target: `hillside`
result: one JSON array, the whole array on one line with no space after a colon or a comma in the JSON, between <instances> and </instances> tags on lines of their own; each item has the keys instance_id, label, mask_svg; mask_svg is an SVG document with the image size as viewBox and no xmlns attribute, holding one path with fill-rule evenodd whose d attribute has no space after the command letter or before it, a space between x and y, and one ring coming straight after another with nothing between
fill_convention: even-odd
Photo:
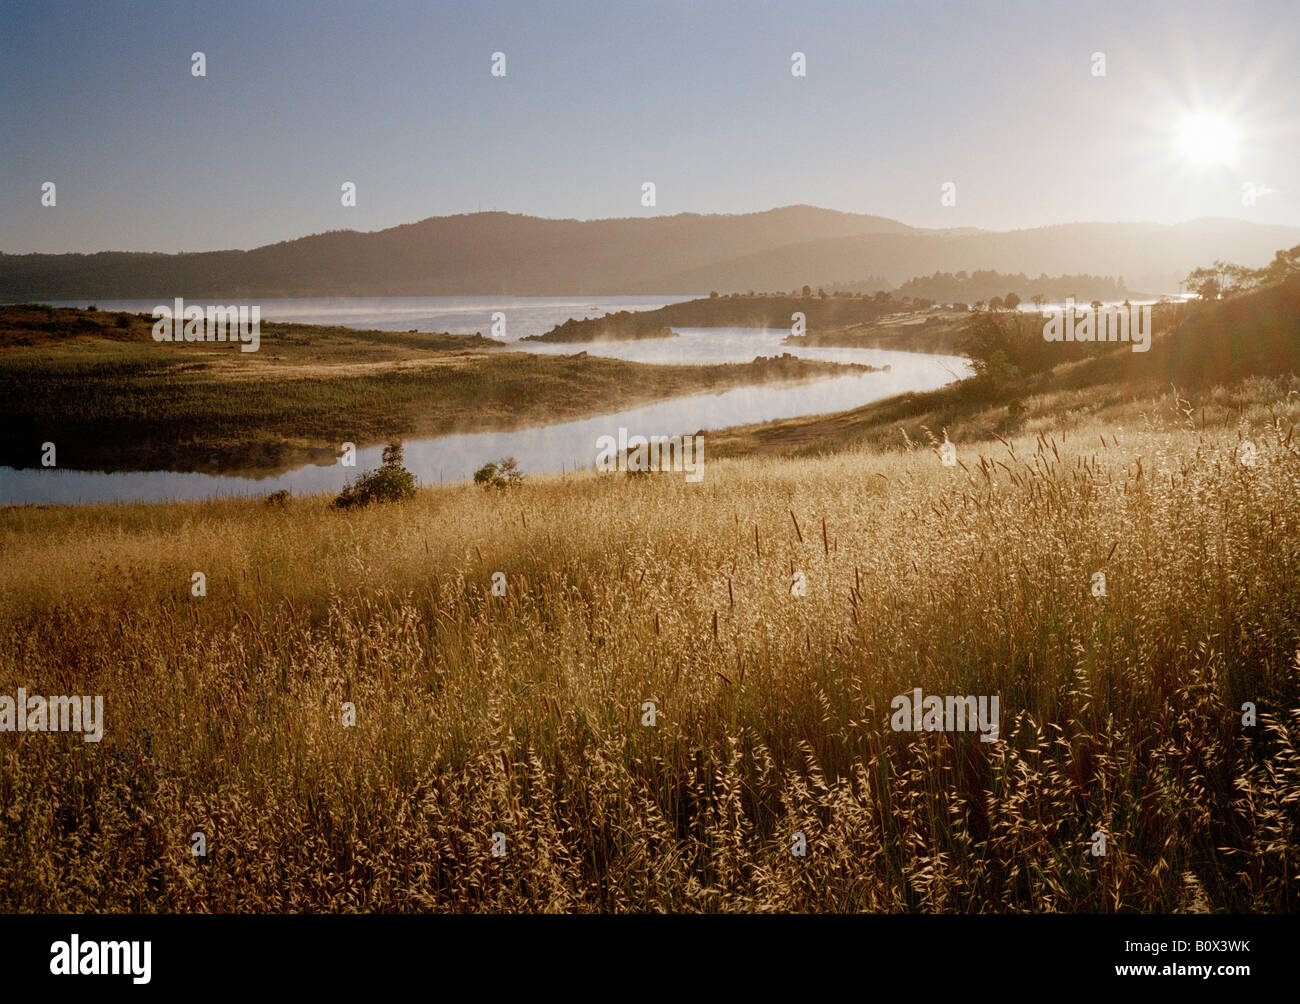
<instances>
[{"instance_id":1,"label":"hillside","mask_svg":"<svg viewBox=\"0 0 1300 1004\"><path fill-rule=\"evenodd\" d=\"M1012 273L1086 273L1125 277L1129 289L1172 290L1189 269L1220 256L1251 266L1264 263L1274 248L1300 243L1300 228L1261 225L1235 220L1204 220L1177 225L1088 223L1002 233L969 230L923 231L889 219L793 205L755 214L662 216L584 221L545 219L505 213L481 213L429 219L376 232L335 231L252 249L180 254L124 252L0 255L0 302L91 298L335 296L386 295L600 295L785 289L859 282L872 275L896 282L938 271L990 269Z\"/></svg>"},{"instance_id":2,"label":"hillside","mask_svg":"<svg viewBox=\"0 0 1300 1004\"><path fill-rule=\"evenodd\" d=\"M0 300L173 295L168 291L182 288L188 296L280 296L539 294L613 294L646 290L676 292L661 284L666 273L684 268L703 269L742 250L770 250L789 245L793 235L823 239L878 233L905 233L911 229L892 220L794 205L762 213L738 215L681 215L584 221L547 219L497 212L431 218L377 232L335 231L243 251L232 250L178 255L112 252L89 255L0 255Z\"/></svg>"},{"instance_id":3,"label":"hillside","mask_svg":"<svg viewBox=\"0 0 1300 1004\"><path fill-rule=\"evenodd\" d=\"M1283 281L1215 303L1167 304L1154 307L1155 336L1149 353L1134 353L1125 344L1054 344L1041 341L1041 318L1034 315L1003 315L1003 322L1018 328L1012 360L1024 372L1005 380L971 380L923 393L901 395L838 414L802 417L720 431L711 438L713 457L761 455L817 456L848 449L888 450L945 430L956 443L1058 429L1061 415L1088 415L1120 425L1139 416L1144 402L1171 395L1207 396L1214 399L1212 420L1223 423L1261 391L1218 391L1245 381L1280 380L1291 396L1300 373L1300 274ZM855 344L841 330L830 334L831 344ZM961 350L970 350L969 335L949 334ZM871 325L858 337L869 340L880 325ZM1042 369L1041 360L1059 356L1059 364Z\"/></svg>"}]
</instances>

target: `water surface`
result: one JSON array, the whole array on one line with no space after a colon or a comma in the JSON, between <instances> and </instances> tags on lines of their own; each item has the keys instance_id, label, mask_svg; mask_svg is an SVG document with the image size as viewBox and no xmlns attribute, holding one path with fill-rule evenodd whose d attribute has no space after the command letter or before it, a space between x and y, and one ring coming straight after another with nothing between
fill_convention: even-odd
<instances>
[{"instance_id":1,"label":"water surface","mask_svg":"<svg viewBox=\"0 0 1300 1004\"><path fill-rule=\"evenodd\" d=\"M517 457L525 473L556 472L593 466L599 437L627 428L629 435L682 435L705 431L705 474L708 478L708 430L846 410L899 393L934 389L969 373L969 362L958 357L883 350L784 346L785 330L745 328L679 328L679 338L618 342L565 344L517 342L515 349L546 354L587 353L652 364L718 364L789 353L804 358L889 367L888 371L838 376L795 386L760 386L679 398L608 415L507 432L457 434L405 441L405 464L425 485L467 479L484 463L505 456ZM490 331L492 310L503 310L512 342L529 333L541 333L569 318L629 309L648 309L683 297L643 298L419 298L223 301L261 304L264 320L346 325L392 330ZM272 476L254 477L166 472L112 473L0 468L0 503L71 504L105 502L184 500L234 496L259 496L283 488L296 495L338 492L347 480L379 464L382 445L357 450L357 467L309 466ZM100 309L150 311L152 301L96 301Z\"/></svg>"}]
</instances>

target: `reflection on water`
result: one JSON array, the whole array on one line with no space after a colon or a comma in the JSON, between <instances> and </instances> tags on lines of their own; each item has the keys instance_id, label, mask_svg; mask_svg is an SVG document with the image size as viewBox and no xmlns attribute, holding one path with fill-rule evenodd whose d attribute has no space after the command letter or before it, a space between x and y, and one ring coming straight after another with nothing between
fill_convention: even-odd
<instances>
[{"instance_id":1,"label":"reflection on water","mask_svg":"<svg viewBox=\"0 0 1300 1004\"><path fill-rule=\"evenodd\" d=\"M956 358L900 353L880 353L891 358L891 372L838 377L793 387L752 387L673 400L606 416L511 432L452 435L405 442L406 466L426 484L469 478L485 462L512 454L526 472L558 471L594 465L600 435L617 435L620 425L635 435L674 435L811 414L845 410L904 391L933 389L951 380L953 373L964 373L965 361ZM358 467L307 467L265 479L162 472L95 473L38 469L18 471L0 468L0 502L79 503L121 500L197 499L218 496L262 494L284 487L296 495L338 491L348 477L379 464L381 446L358 450ZM706 480L708 459L707 436L705 442Z\"/></svg>"},{"instance_id":2,"label":"reflection on water","mask_svg":"<svg viewBox=\"0 0 1300 1004\"><path fill-rule=\"evenodd\" d=\"M694 294L666 295L582 297L511 297L507 296L268 298L248 299L185 297L187 305L259 305L263 323L299 323L394 331L411 330L491 335L493 313L500 312L506 316L506 339L516 339L545 332L571 318L583 319L623 310L636 311L653 309L672 303L694 298ZM158 303L171 304L171 298L158 299L47 301L55 306L86 307L94 304L101 310L149 314Z\"/></svg>"},{"instance_id":3,"label":"reflection on water","mask_svg":"<svg viewBox=\"0 0 1300 1004\"><path fill-rule=\"evenodd\" d=\"M555 344L524 342L516 348L548 354L588 353L647 363L711 364L750 361L756 356L789 353L805 358L890 367L889 371L832 377L807 384L783 387L760 386L675 399L605 416L514 431L449 435L405 442L405 465L425 484L464 480L487 461L515 455L525 473L553 472L592 467L601 435L617 435L621 426L632 435L678 435L787 418L847 410L894 394L934 389L970 372L966 360L956 357L894 351L783 346L784 331L742 328L678 329L680 338L611 343ZM356 467L310 466L264 478L159 472L106 473L0 468L0 503L64 504L260 495L284 488L297 495L337 492L350 477L380 464L381 445L358 450ZM397 327L446 328L442 325L403 321ZM604 309L625 309L626 297L611 305L588 299ZM492 302L489 298L408 298ZM379 326L372 317L351 321L358 326ZM342 323L334 313L315 323ZM706 435L704 461L707 481L709 457ZM102 309L115 309L114 304L100 302ZM282 319L307 320L306 314ZM547 311L562 309L548 302Z\"/></svg>"},{"instance_id":4,"label":"reflection on water","mask_svg":"<svg viewBox=\"0 0 1300 1004\"><path fill-rule=\"evenodd\" d=\"M622 342L558 343L524 342L516 346L527 351L550 354L568 354L585 351L592 355L608 356L634 362L657 364L708 364L749 362L757 356L772 356L787 353L803 358L843 363L862 363L879 367L917 358L917 353L861 349L786 345L782 343L789 333L785 330L746 328L678 328L673 329L680 337L649 339ZM951 357L924 356L931 359Z\"/></svg>"}]
</instances>

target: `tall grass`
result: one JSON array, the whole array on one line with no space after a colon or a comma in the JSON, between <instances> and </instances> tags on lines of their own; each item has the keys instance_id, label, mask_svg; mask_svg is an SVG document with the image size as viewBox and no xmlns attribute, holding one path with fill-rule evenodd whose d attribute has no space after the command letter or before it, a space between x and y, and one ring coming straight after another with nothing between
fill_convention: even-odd
<instances>
[{"instance_id":1,"label":"tall grass","mask_svg":"<svg viewBox=\"0 0 1300 1004\"><path fill-rule=\"evenodd\" d=\"M673 475L533 478L517 491L490 494L468 485L423 490L411 503L338 514L322 499L294 500L283 510L249 502L5 511L0 520L0 693L104 694L107 733L98 746L66 734L0 734L0 906L7 910L328 911L1168 911L1297 909L1300 806L1300 446L1290 439L1294 395L1209 429L1174 395L1118 422L1080 419L1002 443L958 444L960 467L944 468L931 447L823 458L711 462L700 486ZM894 733L889 700L916 687L928 694L1000 695L1002 741L982 744L974 733ZM1242 435L1259 448L1254 468L1233 461ZM206 573L207 597L189 595L193 571ZM191 855L193 832L206 833L207 858ZM792 572L806 573L807 596L791 595ZM342 702L356 704L356 727L340 724ZM1097 570L1107 574L1107 597L1089 592ZM1242 725L1242 703L1258 706L1258 725ZM641 725L644 701L656 702L657 724ZM506 596L489 593L495 571L506 574ZM493 833L506 834L506 856L492 856ZM807 856L791 853L794 832L806 834ZM1106 834L1106 856L1090 853L1096 832Z\"/></svg>"}]
</instances>

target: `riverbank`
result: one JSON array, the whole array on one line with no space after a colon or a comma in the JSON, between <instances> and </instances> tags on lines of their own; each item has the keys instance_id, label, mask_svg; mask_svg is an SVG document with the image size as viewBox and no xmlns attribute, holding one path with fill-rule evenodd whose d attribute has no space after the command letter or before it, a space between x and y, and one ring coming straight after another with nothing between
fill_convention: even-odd
<instances>
[{"instance_id":1,"label":"riverbank","mask_svg":"<svg viewBox=\"0 0 1300 1004\"><path fill-rule=\"evenodd\" d=\"M599 318L584 320L570 319L543 334L526 336L520 341L555 343L625 341L648 339L666 339L680 337L677 333L665 325L645 324L640 318L640 312L623 311L615 313L609 313Z\"/></svg>"},{"instance_id":2,"label":"riverbank","mask_svg":"<svg viewBox=\"0 0 1300 1004\"><path fill-rule=\"evenodd\" d=\"M872 320L850 325L809 330L806 334L786 336L785 343L791 346L852 348L951 354L959 354L964 328L972 315L967 310L919 310L894 313Z\"/></svg>"},{"instance_id":3,"label":"riverbank","mask_svg":"<svg viewBox=\"0 0 1300 1004\"><path fill-rule=\"evenodd\" d=\"M945 311L938 314L912 302L896 300L887 294L865 295L848 294L799 296L779 294L717 295L679 302L651 310L619 313L567 322L531 339L536 341L583 342L614 338L629 339L665 337L662 332L683 328L714 328L739 327L802 332L813 338L846 337L847 341L809 341L805 344L891 349L939 354L954 352L953 329L959 326L967 311ZM855 341L855 332L871 334L879 344ZM930 323L931 315L940 319Z\"/></svg>"},{"instance_id":4,"label":"riverbank","mask_svg":"<svg viewBox=\"0 0 1300 1004\"><path fill-rule=\"evenodd\" d=\"M211 472L275 472L308 463L331 463L346 441L362 447L393 437L420 437L472 431L501 431L615 412L656 401L747 386L795 384L842 374L869 372L870 368L788 357L718 365L649 365L588 354L537 355L509 350L506 344L476 335L367 330L289 323L264 323L257 353L220 343L156 343L151 336L152 318L139 314L20 305L0 307L0 420L8 432L0 449L0 466L40 467L46 443L55 443L55 465L62 470Z\"/></svg>"}]
</instances>

